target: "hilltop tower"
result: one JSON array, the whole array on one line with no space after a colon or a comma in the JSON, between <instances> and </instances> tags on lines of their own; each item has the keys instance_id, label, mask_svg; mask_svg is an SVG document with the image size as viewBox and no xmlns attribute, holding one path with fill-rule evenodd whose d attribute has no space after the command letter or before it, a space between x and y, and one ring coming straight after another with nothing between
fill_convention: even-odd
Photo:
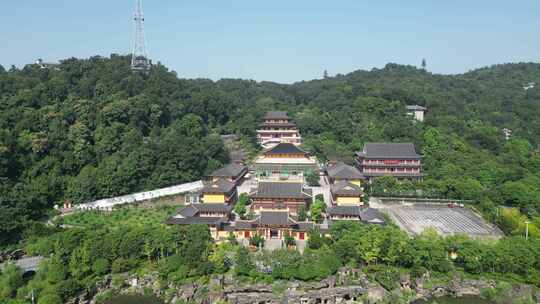
<instances>
[{"instance_id":1,"label":"hilltop tower","mask_svg":"<svg viewBox=\"0 0 540 304\"><path fill-rule=\"evenodd\" d=\"M142 9L142 0L136 0L136 6L134 15L135 25L135 39L132 54L132 59L131 66L132 70L137 71L141 71L145 72L149 70L151 65L148 55L146 47L146 43L144 31L144 17Z\"/></svg>"}]
</instances>

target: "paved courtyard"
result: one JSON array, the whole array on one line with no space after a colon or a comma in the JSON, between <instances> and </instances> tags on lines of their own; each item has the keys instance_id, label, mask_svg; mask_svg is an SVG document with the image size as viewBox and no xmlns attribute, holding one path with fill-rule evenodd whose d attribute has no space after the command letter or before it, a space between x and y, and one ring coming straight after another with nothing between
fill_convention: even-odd
<instances>
[{"instance_id":1,"label":"paved courtyard","mask_svg":"<svg viewBox=\"0 0 540 304\"><path fill-rule=\"evenodd\" d=\"M488 223L470 209L458 207L450 207L444 204L424 204L420 203L396 204L387 203L383 204L372 204L382 211L387 213L395 222L399 226L408 233L412 235L418 234L429 228L433 228L441 235L465 234L475 238L498 238L502 236L502 232L494 225Z\"/></svg>"}]
</instances>

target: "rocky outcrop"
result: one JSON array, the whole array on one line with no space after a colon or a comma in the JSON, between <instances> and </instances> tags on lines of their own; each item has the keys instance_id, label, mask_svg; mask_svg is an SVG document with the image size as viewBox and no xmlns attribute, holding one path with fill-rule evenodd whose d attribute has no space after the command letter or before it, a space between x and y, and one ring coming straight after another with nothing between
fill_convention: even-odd
<instances>
[{"instance_id":1,"label":"rocky outcrop","mask_svg":"<svg viewBox=\"0 0 540 304\"><path fill-rule=\"evenodd\" d=\"M349 286L343 287L326 288L318 290L308 291L287 291L283 296L282 303L292 304L295 303L309 304L324 303L328 304L345 303L352 301L356 303L362 296L366 294L366 288L359 286Z\"/></svg>"},{"instance_id":2,"label":"rocky outcrop","mask_svg":"<svg viewBox=\"0 0 540 304\"><path fill-rule=\"evenodd\" d=\"M398 297L404 292L414 292L414 299L424 299L443 296L453 296L458 297L471 295L475 296L479 295L483 289L496 287L496 282L489 280L476 280L462 279L457 275L449 282L434 284L429 274L419 279L411 280L410 275L401 275L400 280L400 287L391 292L384 289L381 285L369 281L364 273L356 269L341 268L335 275L317 282L283 281L272 284L242 284L229 275L218 275L211 278L208 283L204 284L191 283L180 286L160 286L157 273L151 273L142 278L125 274L120 276L121 280L116 279L116 287L111 276L107 276L95 286L93 290L86 291L67 304L96 304L95 296L108 291L117 294L144 294L151 290L154 295L165 300L169 304L190 302L201 304L208 304L224 301L230 304L289 304L298 303L302 304L381 303L391 297ZM521 286L514 289L515 295L532 295L536 297L540 296L535 294L535 289L529 286Z\"/></svg>"},{"instance_id":3,"label":"rocky outcrop","mask_svg":"<svg viewBox=\"0 0 540 304\"><path fill-rule=\"evenodd\" d=\"M460 297L467 296L479 296L482 290L496 287L496 282L491 280L472 280L462 279L457 275L448 283L443 283L435 284L427 277L420 278L416 280L415 289L417 299L425 298L424 299L428 298L446 296ZM430 287L426 287L427 284ZM429 284L425 283L429 282Z\"/></svg>"}]
</instances>

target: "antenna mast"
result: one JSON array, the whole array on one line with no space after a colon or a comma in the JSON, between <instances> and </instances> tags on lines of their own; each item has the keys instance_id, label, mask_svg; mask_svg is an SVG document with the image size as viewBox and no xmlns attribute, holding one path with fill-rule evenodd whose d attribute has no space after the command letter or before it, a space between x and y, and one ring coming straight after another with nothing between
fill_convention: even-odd
<instances>
[{"instance_id":1,"label":"antenna mast","mask_svg":"<svg viewBox=\"0 0 540 304\"><path fill-rule=\"evenodd\" d=\"M146 43L144 31L144 17L142 9L142 0L136 0L136 5L134 17L135 23L135 40L133 48L131 66L132 70L137 71L143 71L145 72L149 70L151 65L148 55L146 47Z\"/></svg>"}]
</instances>

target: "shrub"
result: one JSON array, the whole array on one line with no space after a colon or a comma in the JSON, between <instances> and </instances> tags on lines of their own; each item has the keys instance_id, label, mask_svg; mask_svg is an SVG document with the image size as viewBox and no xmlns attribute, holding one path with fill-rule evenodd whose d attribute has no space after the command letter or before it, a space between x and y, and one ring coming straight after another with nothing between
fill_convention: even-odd
<instances>
[{"instance_id":1,"label":"shrub","mask_svg":"<svg viewBox=\"0 0 540 304\"><path fill-rule=\"evenodd\" d=\"M296 241L295 240L290 234L287 230L286 233L284 235L284 242L286 246L294 246L296 245Z\"/></svg>"},{"instance_id":2,"label":"shrub","mask_svg":"<svg viewBox=\"0 0 540 304\"><path fill-rule=\"evenodd\" d=\"M264 239L259 235L253 235L249 240L249 244L252 246L259 247L263 247L264 245Z\"/></svg>"}]
</instances>

